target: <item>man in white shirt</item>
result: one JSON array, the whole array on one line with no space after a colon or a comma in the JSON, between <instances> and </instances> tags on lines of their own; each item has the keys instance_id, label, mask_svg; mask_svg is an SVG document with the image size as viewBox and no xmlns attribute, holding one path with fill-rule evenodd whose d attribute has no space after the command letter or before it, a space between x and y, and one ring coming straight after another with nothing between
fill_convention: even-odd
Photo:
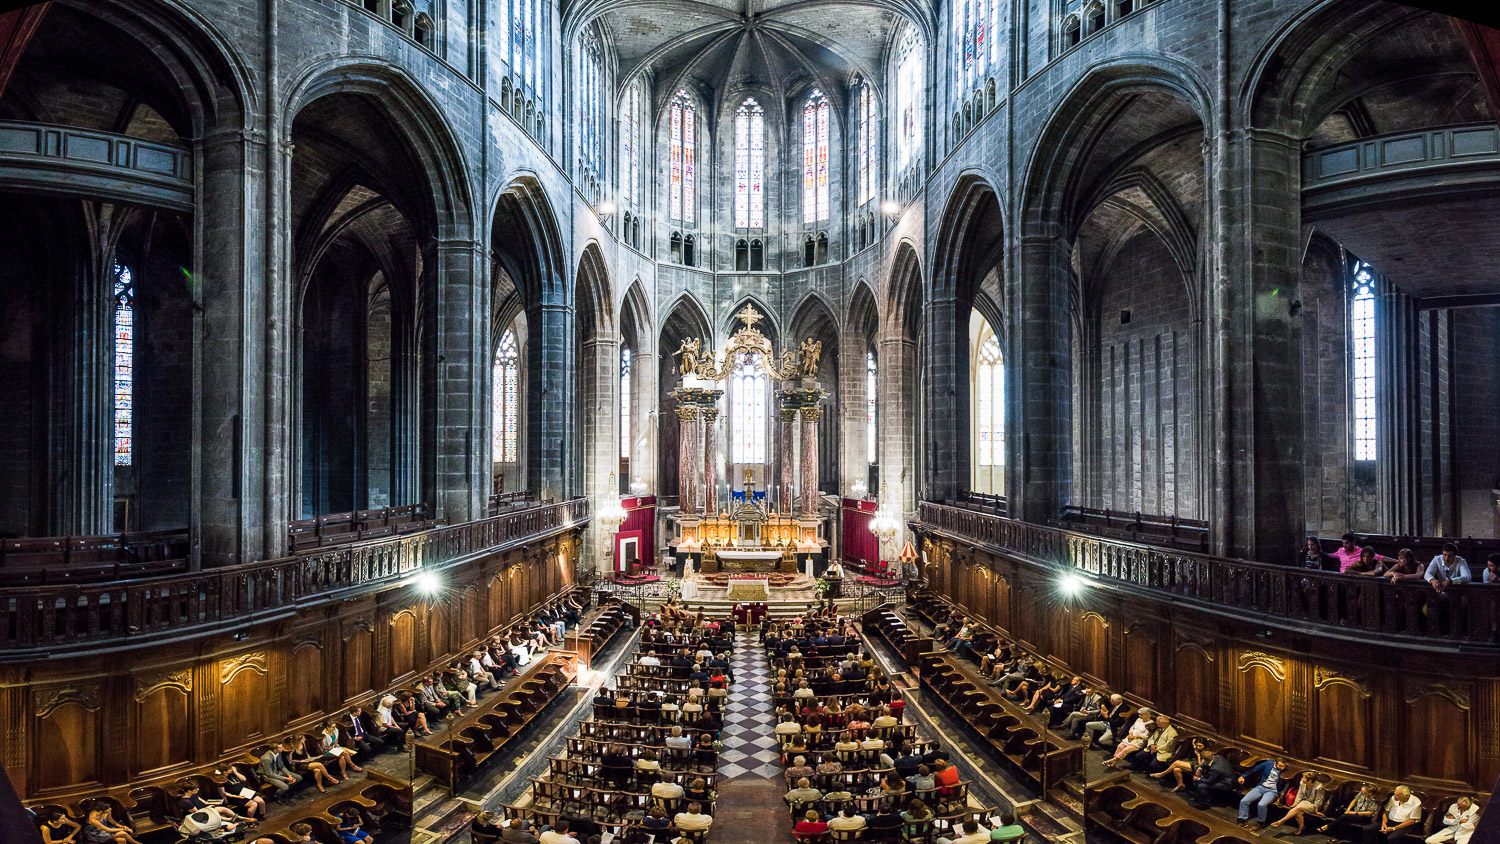
<instances>
[{"instance_id":1,"label":"man in white shirt","mask_svg":"<svg viewBox=\"0 0 1500 844\"><path fill-rule=\"evenodd\" d=\"M687 804L686 811L674 815L673 826L680 832L707 830L711 827L713 821L712 817L701 812L701 805L695 801Z\"/></svg>"},{"instance_id":2,"label":"man in white shirt","mask_svg":"<svg viewBox=\"0 0 1500 844\"><path fill-rule=\"evenodd\" d=\"M577 837L568 833L568 821L560 818L553 827L542 832L539 837L540 844L578 844Z\"/></svg>"},{"instance_id":3,"label":"man in white shirt","mask_svg":"<svg viewBox=\"0 0 1500 844\"><path fill-rule=\"evenodd\" d=\"M1465 584L1471 581L1471 574L1466 559L1457 555L1457 545L1445 542L1439 555L1432 558L1424 574L1424 579L1438 592L1444 591L1448 586Z\"/></svg>"},{"instance_id":4,"label":"man in white shirt","mask_svg":"<svg viewBox=\"0 0 1500 844\"><path fill-rule=\"evenodd\" d=\"M849 806L845 806L839 810L838 815L826 822L831 830L859 830L865 828L867 824L866 819Z\"/></svg>"},{"instance_id":5,"label":"man in white shirt","mask_svg":"<svg viewBox=\"0 0 1500 844\"><path fill-rule=\"evenodd\" d=\"M784 715L782 721L776 726L774 731L777 736L784 736L796 734L803 732L801 726L791 715Z\"/></svg>"},{"instance_id":6,"label":"man in white shirt","mask_svg":"<svg viewBox=\"0 0 1500 844\"><path fill-rule=\"evenodd\" d=\"M1406 841L1407 831L1416 832L1420 831L1416 826L1422 819L1421 802L1411 791L1408 786L1400 785L1395 788L1392 796L1386 804L1383 811L1374 822L1364 827L1364 844L1395 844Z\"/></svg>"},{"instance_id":7,"label":"man in white shirt","mask_svg":"<svg viewBox=\"0 0 1500 844\"><path fill-rule=\"evenodd\" d=\"M661 665L660 661L656 656L654 651L650 651L647 655L643 657L639 660L639 664L645 666L651 666L656 667Z\"/></svg>"},{"instance_id":8,"label":"man in white shirt","mask_svg":"<svg viewBox=\"0 0 1500 844\"><path fill-rule=\"evenodd\" d=\"M684 790L681 785L670 781L661 781L652 785L650 793L653 797L668 800L680 798L683 796Z\"/></svg>"},{"instance_id":9,"label":"man in white shirt","mask_svg":"<svg viewBox=\"0 0 1500 844\"><path fill-rule=\"evenodd\" d=\"M954 839L943 837L937 838L938 844L987 844L990 840L991 830L970 819L962 824L962 835Z\"/></svg>"},{"instance_id":10,"label":"man in white shirt","mask_svg":"<svg viewBox=\"0 0 1500 844\"><path fill-rule=\"evenodd\" d=\"M788 791L784 796L784 800L790 804L809 803L823 799L823 793L812 786L810 780L804 777L798 780L795 788Z\"/></svg>"},{"instance_id":11,"label":"man in white shirt","mask_svg":"<svg viewBox=\"0 0 1500 844\"><path fill-rule=\"evenodd\" d=\"M1426 839L1426 844L1442 844L1451 840L1457 844L1468 844L1477 824L1479 809L1472 799L1466 796L1460 798L1448 808L1443 819L1443 828Z\"/></svg>"},{"instance_id":12,"label":"man in white shirt","mask_svg":"<svg viewBox=\"0 0 1500 844\"><path fill-rule=\"evenodd\" d=\"M665 740L665 746L670 749L690 750L692 746L692 739L684 735L681 726L673 726L670 734Z\"/></svg>"}]
</instances>

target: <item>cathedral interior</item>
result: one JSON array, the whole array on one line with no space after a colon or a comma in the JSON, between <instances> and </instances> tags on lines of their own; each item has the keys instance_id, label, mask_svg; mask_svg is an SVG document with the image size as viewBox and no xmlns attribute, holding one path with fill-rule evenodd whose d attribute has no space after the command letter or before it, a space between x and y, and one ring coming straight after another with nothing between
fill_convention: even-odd
<instances>
[{"instance_id":1,"label":"cathedral interior","mask_svg":"<svg viewBox=\"0 0 1500 844\"><path fill-rule=\"evenodd\" d=\"M1500 30L1426 3L1333 0L52 0L0 10L0 842L55 844L610 844L1070 842L1173 844L1500 842L1500 818L1484 816L1500 763Z\"/></svg>"}]
</instances>

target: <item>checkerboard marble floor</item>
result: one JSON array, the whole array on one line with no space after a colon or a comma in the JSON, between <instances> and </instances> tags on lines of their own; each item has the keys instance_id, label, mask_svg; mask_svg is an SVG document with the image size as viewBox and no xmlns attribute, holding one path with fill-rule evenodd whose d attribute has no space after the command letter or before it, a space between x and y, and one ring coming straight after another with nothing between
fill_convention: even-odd
<instances>
[{"instance_id":1,"label":"checkerboard marble floor","mask_svg":"<svg viewBox=\"0 0 1500 844\"><path fill-rule=\"evenodd\" d=\"M751 777L774 779L783 776L774 731L775 721L771 699L770 671L764 650L751 630L736 636L734 653L731 659L734 681L730 701L727 705L719 759L719 774L723 780Z\"/></svg>"}]
</instances>

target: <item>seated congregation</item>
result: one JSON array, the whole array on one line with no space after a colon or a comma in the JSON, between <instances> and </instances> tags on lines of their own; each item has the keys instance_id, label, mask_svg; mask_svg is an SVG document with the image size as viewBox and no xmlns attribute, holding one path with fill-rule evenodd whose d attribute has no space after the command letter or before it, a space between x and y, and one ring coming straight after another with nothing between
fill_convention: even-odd
<instances>
[{"instance_id":1,"label":"seated congregation","mask_svg":"<svg viewBox=\"0 0 1500 844\"><path fill-rule=\"evenodd\" d=\"M176 842L246 841L255 844L372 844L411 826L411 750L413 744L445 741L465 715L493 705L514 689L556 671L549 654L558 653L570 628L620 612L616 607L589 613L587 592L569 589L555 595L536 611L491 636L471 653L427 671L396 688L317 723L311 729L289 733L164 785L139 785L122 794L109 794L70 804L43 803L31 807L45 844L150 844Z\"/></svg>"},{"instance_id":2,"label":"seated congregation","mask_svg":"<svg viewBox=\"0 0 1500 844\"><path fill-rule=\"evenodd\" d=\"M734 681L729 659L736 635L731 623L673 609L644 618L642 636L631 659L613 679L594 694L589 718L580 723L559 754L551 756L520 799L480 813L469 826L473 844L562 844L599 843L605 835L628 844L659 838L678 838L702 844L713 824L717 796L720 742Z\"/></svg>"},{"instance_id":3,"label":"seated congregation","mask_svg":"<svg viewBox=\"0 0 1500 844\"><path fill-rule=\"evenodd\" d=\"M1212 734L1196 730L1062 669L1053 658L1027 649L941 597L928 593L912 594L915 612L932 623L932 651L923 656L923 685L932 687L982 736L1000 728L1007 717L1001 710L973 703L996 695L1015 723L1018 712L1048 744L1079 751L1072 775L1087 775L1088 823L1111 830L1126 840L1148 842L1175 829L1179 840L1253 841L1260 834L1368 844L1468 844L1484 807L1474 795L1416 788L1407 784L1352 778L1311 762L1270 756ZM1345 548L1356 561L1361 551ZM883 631L898 623L886 620Z\"/></svg>"}]
</instances>

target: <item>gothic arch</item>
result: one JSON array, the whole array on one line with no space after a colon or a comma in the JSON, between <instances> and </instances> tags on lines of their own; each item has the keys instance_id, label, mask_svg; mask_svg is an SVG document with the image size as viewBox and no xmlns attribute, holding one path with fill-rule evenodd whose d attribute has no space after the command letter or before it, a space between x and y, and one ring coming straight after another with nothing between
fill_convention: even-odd
<instances>
[{"instance_id":1,"label":"gothic arch","mask_svg":"<svg viewBox=\"0 0 1500 844\"><path fill-rule=\"evenodd\" d=\"M494 202L491 229L492 254L514 281L526 308L538 307L542 302L560 300L562 291L563 242L554 212L539 179L531 173L520 173L510 181Z\"/></svg>"},{"instance_id":2,"label":"gothic arch","mask_svg":"<svg viewBox=\"0 0 1500 844\"><path fill-rule=\"evenodd\" d=\"M423 168L428 195L412 197L419 207L418 215L430 223L439 238L470 235L474 224L473 197L467 163L445 114L406 70L390 65L376 65L364 59L322 61L297 74L283 112L284 125L291 126L298 115L319 99L338 94L353 94L369 99L398 132L403 141L410 146Z\"/></svg>"},{"instance_id":3,"label":"gothic arch","mask_svg":"<svg viewBox=\"0 0 1500 844\"><path fill-rule=\"evenodd\" d=\"M1192 68L1177 60L1150 56L1127 56L1093 67L1054 108L1038 134L1033 154L1024 169L1017 225L1027 231L1045 232L1048 226L1060 225L1070 233L1082 217L1080 206L1090 192L1087 179L1106 180L1113 174L1098 171L1115 163L1097 155L1099 143L1112 121L1128 108L1137 95L1159 94L1187 109L1207 133L1214 124L1205 116L1212 113L1207 87Z\"/></svg>"},{"instance_id":4,"label":"gothic arch","mask_svg":"<svg viewBox=\"0 0 1500 844\"><path fill-rule=\"evenodd\" d=\"M727 311L723 324L724 336L730 336L743 326L737 317L748 306L753 306L766 319L756 324L756 328L768 337L773 343L777 343L783 334L776 312L757 297L747 294Z\"/></svg>"}]
</instances>

